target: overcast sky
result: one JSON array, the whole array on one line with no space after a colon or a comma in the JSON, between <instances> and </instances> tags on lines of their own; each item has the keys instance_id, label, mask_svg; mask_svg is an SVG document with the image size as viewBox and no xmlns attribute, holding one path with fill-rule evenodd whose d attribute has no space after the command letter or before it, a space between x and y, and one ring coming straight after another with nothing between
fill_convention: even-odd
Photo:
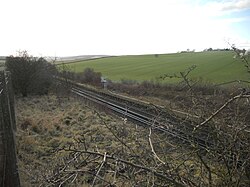
<instances>
[{"instance_id":1,"label":"overcast sky","mask_svg":"<svg viewBox=\"0 0 250 187\"><path fill-rule=\"evenodd\" d=\"M0 0L0 5L1 9L0 14L0 55L14 55L19 50L27 50L31 55L48 56L96 55L115 55L157 53L167 53L190 49L202 50L209 47L216 48L224 48L228 47L227 40L239 47L250 49L250 0L136 0Z\"/></svg>"}]
</instances>

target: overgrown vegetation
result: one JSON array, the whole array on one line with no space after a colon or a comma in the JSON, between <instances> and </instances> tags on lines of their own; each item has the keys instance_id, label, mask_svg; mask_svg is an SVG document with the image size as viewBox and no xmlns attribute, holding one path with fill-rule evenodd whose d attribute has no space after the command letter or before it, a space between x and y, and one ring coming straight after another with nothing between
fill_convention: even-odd
<instances>
[{"instance_id":1,"label":"overgrown vegetation","mask_svg":"<svg viewBox=\"0 0 250 187\"><path fill-rule=\"evenodd\" d=\"M89 186L93 185L98 186L112 185L117 186L126 186L145 185L154 178L149 172L145 171L141 168L134 168L117 159L112 163L107 162L97 175L98 168L102 162L102 157L97 155L74 153L68 149L78 149L92 151L114 156L132 163L144 163L143 166L147 167L154 166L155 159L149 153L151 149L148 143L148 130L136 125L124 122L119 118L115 118L88 108L77 101L65 99L60 104L55 96L42 96L44 97L21 98L17 101L18 117L18 144L19 168L21 180L23 186L35 186L39 185L44 186L50 185L55 186L64 185ZM177 147L171 144L165 144L166 137L156 134L152 134L150 139L160 141L164 146L164 151L160 154L167 158L174 160L176 155L181 154L175 151ZM61 177L70 179L62 182ZM182 158L175 163L176 165L181 162ZM169 182L162 180L163 185ZM75 175L74 170L80 172ZM146 177L149 173L150 180ZM157 142L153 144L158 147ZM160 150L160 146L156 151Z\"/></svg>"},{"instance_id":2,"label":"overgrown vegetation","mask_svg":"<svg viewBox=\"0 0 250 187\"><path fill-rule=\"evenodd\" d=\"M11 72L12 76L12 80L14 89L17 94L21 94L25 97L29 94L44 94L48 93L48 91L53 80L53 76L56 72L56 68L52 64L47 62L44 58L40 57L40 58L29 56L27 52L23 51L24 52L20 52L18 56L10 56L6 58L5 67L6 65L6 70Z\"/></svg>"},{"instance_id":3,"label":"overgrown vegetation","mask_svg":"<svg viewBox=\"0 0 250 187\"><path fill-rule=\"evenodd\" d=\"M212 148L207 146L207 150L202 150L194 144L192 148L181 142L173 140L167 135L129 123L125 119L115 118L89 108L74 99L60 98L53 96L22 98L18 100L18 114L19 127L18 150L22 183L26 186L38 185L45 186L49 185L56 186L63 185L68 186L72 185L81 186L143 186L149 185L162 186L180 186L184 185L193 186L247 186L249 182L249 143L249 136L245 130L249 130L249 105L245 91L227 95L228 92L216 89L208 93L200 91L195 93L187 87L179 87L179 93L172 90L176 97L168 98L167 111L172 104L183 108L185 118L183 122L192 118L191 116L197 116L194 124L202 124L195 127L193 134L210 129L207 133L214 138L215 144ZM152 85L144 83L149 90ZM229 96L236 99L228 100ZM226 106L220 109L226 102Z\"/></svg>"},{"instance_id":4,"label":"overgrown vegetation","mask_svg":"<svg viewBox=\"0 0 250 187\"><path fill-rule=\"evenodd\" d=\"M114 118L104 113L100 113L81 104L75 99L68 100L67 98L59 101L55 96L44 96L42 97L19 98L17 103L18 115L18 144L19 166L21 181L23 186L45 186L49 185L56 186L62 185L67 186L73 185L78 186L144 186L149 184L159 186L170 186L187 185L194 186L196 185L207 186L210 182L212 186L232 186L239 180L235 175L236 170L232 173L228 173L227 168L223 166L223 161L217 162L211 153L207 154L199 151L195 148L188 148L180 142L171 141L165 134L161 134L150 129L142 127L126 122L119 118ZM245 175L242 175L240 185L247 184L247 179ZM209 181L209 173L211 172L213 181ZM227 141L228 149L232 148ZM208 166L210 171L205 167L204 163ZM222 151L226 152L225 146ZM236 166L239 170L241 166Z\"/></svg>"},{"instance_id":5,"label":"overgrown vegetation","mask_svg":"<svg viewBox=\"0 0 250 187\"><path fill-rule=\"evenodd\" d=\"M145 81L140 84L136 81L124 80L120 83L112 83L108 85L109 90L135 96L139 99L148 101L154 106L156 115L152 121L152 126L145 128L134 124L128 123L126 118L117 118L108 115L109 111L101 112L96 105L90 108L70 96L70 79L93 85L100 85L101 74L88 67L83 73L77 74L64 70L59 74L64 78L64 82L59 81L54 90L57 95L39 97L19 98L18 103L18 149L20 174L24 186L142 186L250 186L250 144L249 133L250 109L249 105L250 93L247 82L235 86L223 87L211 85L190 77L190 73L197 67L193 66L183 71L172 74L168 73L158 77L162 79L178 79L182 80L179 84L172 85L162 84L152 81ZM167 111L170 116L166 121L166 128L180 133L189 134L189 140L180 141L173 137L153 130L156 121L160 119L162 111ZM198 135L202 140L203 144L202 148L194 141ZM178 123L171 124L171 118L179 119ZM68 90L68 92L61 92L60 90Z\"/></svg>"},{"instance_id":6,"label":"overgrown vegetation","mask_svg":"<svg viewBox=\"0 0 250 187\"><path fill-rule=\"evenodd\" d=\"M90 84L95 86L99 86L101 82L101 74L100 72L96 72L91 68L87 68L85 69L84 69L83 73L80 73L76 74L76 79L80 81L81 83L85 83Z\"/></svg>"},{"instance_id":7,"label":"overgrown vegetation","mask_svg":"<svg viewBox=\"0 0 250 187\"><path fill-rule=\"evenodd\" d=\"M101 83L101 78L102 74L100 72L96 72L91 68L87 68L82 72L77 73L70 71L70 69L66 66L61 66L61 68L59 68L59 72L58 75L66 81L70 80L77 81L77 82L86 84L98 87L100 87Z\"/></svg>"}]
</instances>

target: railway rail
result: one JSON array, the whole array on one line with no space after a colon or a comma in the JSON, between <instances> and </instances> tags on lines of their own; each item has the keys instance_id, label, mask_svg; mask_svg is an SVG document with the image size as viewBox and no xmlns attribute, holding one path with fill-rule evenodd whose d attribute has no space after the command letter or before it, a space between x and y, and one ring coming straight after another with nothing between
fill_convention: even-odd
<instances>
[{"instance_id":1,"label":"railway rail","mask_svg":"<svg viewBox=\"0 0 250 187\"><path fill-rule=\"evenodd\" d=\"M194 132L194 128L199 124L198 118L192 117L190 118L185 115L185 117L177 115L173 112L168 113L163 107L156 106L149 103L138 101L140 100L133 99L116 94L86 86L68 79L66 79L68 85L66 85L67 88L71 87L71 92L92 102L110 109L115 113L130 120L134 122L139 123L144 126L149 127L159 132L164 133L171 139L181 144L198 147L202 150L212 150L218 148L218 139L215 137L213 137L213 131L217 131L212 125L208 123ZM65 79L56 77L58 81L65 83ZM230 136L227 132L221 131L221 132L225 137ZM249 130L243 129L247 137L249 134ZM241 145L237 145L241 150Z\"/></svg>"},{"instance_id":2,"label":"railway rail","mask_svg":"<svg viewBox=\"0 0 250 187\"><path fill-rule=\"evenodd\" d=\"M114 98L116 96L109 95L105 93L99 93L96 91L85 89L75 86L73 86L71 90L73 94L75 94L86 99L103 106L111 110L117 114L121 116L125 117L130 120L164 133L176 139L180 140L184 143L195 144L204 149L205 149L209 146L210 148L213 144L212 140L208 137L206 131L202 131L195 135L192 132L194 125L189 122L174 118L175 117L165 114L167 113L162 112L162 115L156 116L154 112L152 112L153 109L149 107L144 106L146 105L137 103L133 106L132 102L118 97ZM143 106L147 110L142 110ZM130 105L128 108L128 103Z\"/></svg>"},{"instance_id":3,"label":"railway rail","mask_svg":"<svg viewBox=\"0 0 250 187\"><path fill-rule=\"evenodd\" d=\"M160 115L156 116L153 109L143 103L141 105L137 103L133 106L133 101L127 100L125 97L124 99L118 96L110 95L107 93L99 92L96 90L87 89L83 88L77 84L74 85L71 90L72 93L105 107L111 110L120 116L125 117L132 121L140 124L144 126L152 128L152 129L165 134L173 139L173 141L181 141L181 144L185 145L189 145L193 146L198 147L202 150L210 150L214 148L216 149L217 143L214 139L215 138L210 136L211 133L209 127L210 126L200 129L194 133L193 129L197 124L197 122L190 121L186 121L182 119L179 119L164 112ZM237 164L241 166L243 162L240 159ZM232 155L231 154L230 159L232 162L234 159ZM147 110L143 110L144 107ZM250 133L247 130L246 133ZM227 136L227 134L224 135Z\"/></svg>"}]
</instances>

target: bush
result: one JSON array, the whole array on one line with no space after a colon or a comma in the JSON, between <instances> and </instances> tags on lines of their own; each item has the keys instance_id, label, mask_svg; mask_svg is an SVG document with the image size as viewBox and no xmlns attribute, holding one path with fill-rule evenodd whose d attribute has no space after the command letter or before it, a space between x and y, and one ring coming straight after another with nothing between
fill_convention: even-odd
<instances>
[{"instance_id":1,"label":"bush","mask_svg":"<svg viewBox=\"0 0 250 187\"><path fill-rule=\"evenodd\" d=\"M47 62L44 58L40 58L29 56L27 52L25 51L19 53L19 56L10 56L6 58L6 70L11 72L13 85L15 92L21 94L25 97L29 94L45 94L47 93L49 88L52 83L53 78L53 74L57 71L56 70L55 66Z\"/></svg>"},{"instance_id":2,"label":"bush","mask_svg":"<svg viewBox=\"0 0 250 187\"><path fill-rule=\"evenodd\" d=\"M101 81L101 76L103 75L99 72L95 72L93 69L89 68L86 68L83 73L80 74L79 77L82 83L85 83L93 85L100 85Z\"/></svg>"}]
</instances>

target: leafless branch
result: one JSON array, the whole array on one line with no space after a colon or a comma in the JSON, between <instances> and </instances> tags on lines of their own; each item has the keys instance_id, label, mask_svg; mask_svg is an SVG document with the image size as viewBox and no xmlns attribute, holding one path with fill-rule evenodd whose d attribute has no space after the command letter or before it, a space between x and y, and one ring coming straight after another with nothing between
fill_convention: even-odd
<instances>
[{"instance_id":1,"label":"leafless branch","mask_svg":"<svg viewBox=\"0 0 250 187\"><path fill-rule=\"evenodd\" d=\"M110 159L115 160L128 165L139 169L142 169L148 172L152 173L156 176L174 184L177 186L182 187L184 187L184 185L169 177L161 173L160 173L153 169L141 165L135 164L126 160L116 157L112 155L106 155L106 159ZM64 151L74 152L78 152L84 154L90 154L99 156L104 157L105 155L105 154L100 153L91 151L80 150L74 149L64 149Z\"/></svg>"},{"instance_id":2,"label":"leafless branch","mask_svg":"<svg viewBox=\"0 0 250 187\"><path fill-rule=\"evenodd\" d=\"M218 114L226 107L232 102L237 99L242 98L250 98L250 95L246 94L248 95L246 95L243 93L240 94L235 96L231 98L226 102L217 110L205 120L201 123L196 126L195 125L194 131L198 129L200 127L204 125L210 121L212 119Z\"/></svg>"},{"instance_id":3,"label":"leafless branch","mask_svg":"<svg viewBox=\"0 0 250 187\"><path fill-rule=\"evenodd\" d=\"M98 176L102 168L106 161L106 152L105 152L103 157L104 157L102 162L98 170L93 181L92 186L94 186L95 182L97 177L96 176Z\"/></svg>"},{"instance_id":4,"label":"leafless branch","mask_svg":"<svg viewBox=\"0 0 250 187\"><path fill-rule=\"evenodd\" d=\"M167 164L163 161L162 161L156 153L153 146L151 138L151 135L152 131L150 127L149 131L149 135L148 135L150 147L151 147L151 150L155 158L164 165Z\"/></svg>"}]
</instances>

